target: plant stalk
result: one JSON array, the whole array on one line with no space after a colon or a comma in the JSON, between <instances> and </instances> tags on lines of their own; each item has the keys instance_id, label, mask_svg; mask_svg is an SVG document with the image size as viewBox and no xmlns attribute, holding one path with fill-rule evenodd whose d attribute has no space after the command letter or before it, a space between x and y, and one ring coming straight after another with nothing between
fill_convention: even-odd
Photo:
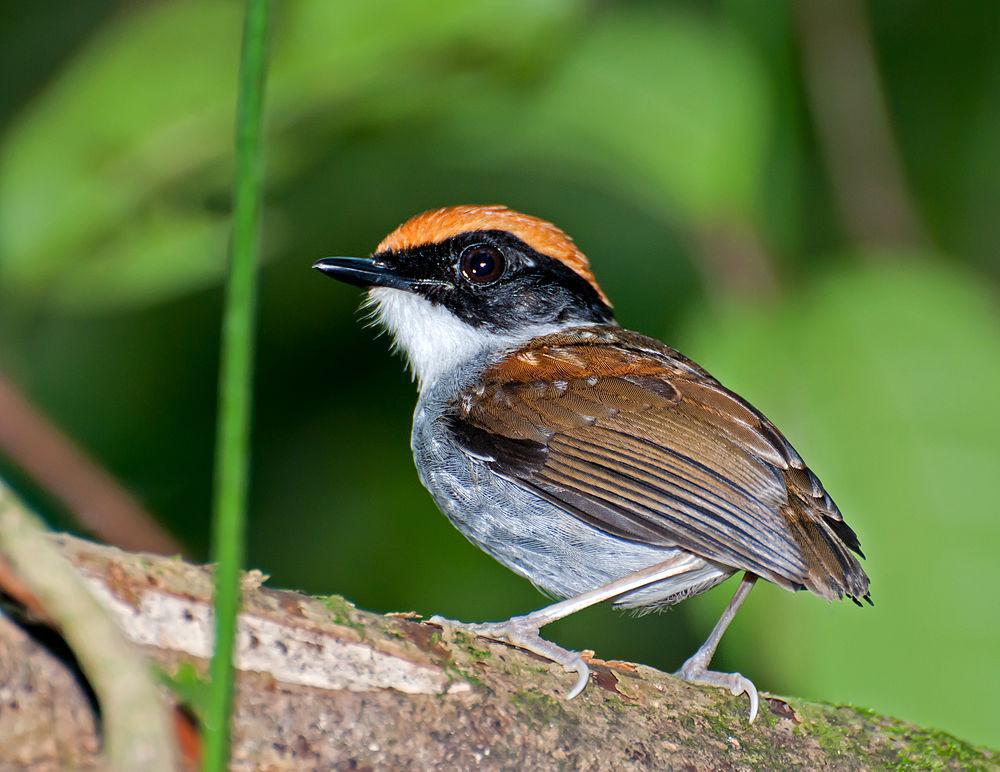
<instances>
[{"instance_id":1,"label":"plant stalk","mask_svg":"<svg viewBox=\"0 0 1000 772\"><path fill-rule=\"evenodd\" d=\"M205 718L204 771L219 772L227 767L229 752L234 680L233 659L240 599L240 571L244 560L254 339L254 323L262 189L261 133L266 60L266 34L269 6L268 0L247 0L240 67L236 130L236 159L233 225L230 260L222 329L213 522L213 557L216 564L214 609L215 615L215 648L210 667L211 684Z\"/></svg>"}]
</instances>

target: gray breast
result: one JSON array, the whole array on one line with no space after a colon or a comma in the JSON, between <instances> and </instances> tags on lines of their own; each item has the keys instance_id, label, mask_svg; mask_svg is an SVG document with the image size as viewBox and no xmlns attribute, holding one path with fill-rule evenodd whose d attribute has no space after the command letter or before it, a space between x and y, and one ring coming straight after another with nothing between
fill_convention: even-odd
<instances>
[{"instance_id":1,"label":"gray breast","mask_svg":"<svg viewBox=\"0 0 1000 772\"><path fill-rule=\"evenodd\" d=\"M557 597L571 597L593 589L676 555L676 548L650 546L615 537L589 525L533 493L492 472L483 461L467 454L452 441L444 418L452 395L463 385L460 373L453 373L422 393L415 411L411 444L420 479L449 520L475 545L518 574L530 580L539 590ZM627 594L615 604L626 607L668 605L716 585L733 574L733 569L704 561L689 572Z\"/></svg>"}]
</instances>

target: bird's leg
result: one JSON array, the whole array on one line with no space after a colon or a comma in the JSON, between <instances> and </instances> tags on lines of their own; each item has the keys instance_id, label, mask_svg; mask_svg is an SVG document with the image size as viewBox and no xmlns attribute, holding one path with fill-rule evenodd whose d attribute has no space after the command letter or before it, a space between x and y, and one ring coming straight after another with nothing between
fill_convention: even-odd
<instances>
[{"instance_id":1,"label":"bird's leg","mask_svg":"<svg viewBox=\"0 0 1000 772\"><path fill-rule=\"evenodd\" d=\"M697 567L697 561L688 555L681 554L671 559L631 574L595 589L546 607L527 615L514 617L502 622L472 624L457 622L434 616L428 622L447 628L459 628L479 636L505 642L565 666L566 670L578 673L577 682L567 694L567 699L575 698L586 687L589 677L589 667L578 653L544 640L539 634L542 627L602 601L608 600L664 579L684 573Z\"/></svg>"},{"instance_id":2,"label":"bird's leg","mask_svg":"<svg viewBox=\"0 0 1000 772\"><path fill-rule=\"evenodd\" d=\"M758 694L754 685L750 680L738 673L724 673L713 671L707 669L722 637L741 605L749 594L758 576L749 573L745 573L738 588L706 641L681 667L677 675L690 683L709 685L728 689L735 695L746 693L750 701L750 722L754 721L758 711Z\"/></svg>"}]
</instances>

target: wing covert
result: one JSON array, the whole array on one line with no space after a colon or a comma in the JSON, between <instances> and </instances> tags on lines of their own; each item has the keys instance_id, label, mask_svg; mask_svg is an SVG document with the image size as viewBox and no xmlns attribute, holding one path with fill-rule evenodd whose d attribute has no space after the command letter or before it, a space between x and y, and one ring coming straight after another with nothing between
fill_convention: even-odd
<instances>
[{"instance_id":1,"label":"wing covert","mask_svg":"<svg viewBox=\"0 0 1000 772\"><path fill-rule=\"evenodd\" d=\"M849 549L858 550L857 539L819 482L779 432L763 415L725 388L695 364L656 341L614 327L586 328L539 339L490 367L479 387L459 395L449 419L456 442L499 474L616 537L667 546L679 546L709 560L750 571L791 589L808 588L826 597L867 595L867 578Z\"/></svg>"}]
</instances>

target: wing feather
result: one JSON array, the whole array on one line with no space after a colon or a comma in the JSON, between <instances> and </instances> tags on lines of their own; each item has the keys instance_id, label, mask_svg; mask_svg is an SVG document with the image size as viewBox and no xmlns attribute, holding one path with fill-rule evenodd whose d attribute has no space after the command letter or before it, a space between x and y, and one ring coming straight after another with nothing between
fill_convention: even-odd
<instances>
[{"instance_id":1,"label":"wing feather","mask_svg":"<svg viewBox=\"0 0 1000 772\"><path fill-rule=\"evenodd\" d=\"M666 546L679 546L707 559L753 572L791 589L808 588L825 597L867 597L868 579L851 551L861 554L857 538L817 478L776 428L758 411L717 382L701 368L660 343L614 327L585 329L549 336L507 356L487 371L483 384L460 395L449 418L456 441L503 476L613 536Z\"/></svg>"}]
</instances>

